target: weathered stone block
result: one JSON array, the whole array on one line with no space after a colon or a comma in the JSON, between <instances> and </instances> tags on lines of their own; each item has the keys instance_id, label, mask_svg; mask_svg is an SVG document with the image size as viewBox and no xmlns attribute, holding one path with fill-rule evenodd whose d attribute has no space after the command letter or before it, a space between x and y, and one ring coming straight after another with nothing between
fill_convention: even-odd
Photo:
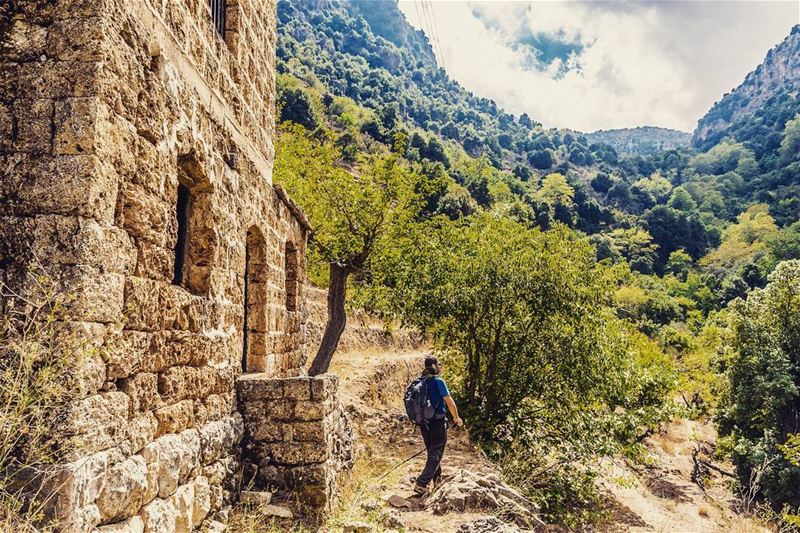
<instances>
[{"instance_id":1,"label":"weathered stone block","mask_svg":"<svg viewBox=\"0 0 800 533\"><path fill-rule=\"evenodd\" d=\"M13 105L13 112L17 130L15 145L18 151L36 154L51 153L52 147L53 101L44 99L17 99Z\"/></svg>"},{"instance_id":2,"label":"weathered stone block","mask_svg":"<svg viewBox=\"0 0 800 533\"><path fill-rule=\"evenodd\" d=\"M18 208L21 214L39 214L43 213L64 214L76 214L88 218L93 218L104 225L112 223L114 214L118 183L114 169L106 165L93 155L83 154L59 156L32 161L26 169L20 169L26 185L17 192L19 203Z\"/></svg>"},{"instance_id":3,"label":"weathered stone block","mask_svg":"<svg viewBox=\"0 0 800 533\"><path fill-rule=\"evenodd\" d=\"M137 515L126 520L105 526L98 527L96 531L98 533L144 533L144 523L141 517Z\"/></svg>"},{"instance_id":4,"label":"weathered stone block","mask_svg":"<svg viewBox=\"0 0 800 533\"><path fill-rule=\"evenodd\" d=\"M262 423L251 427L251 433L250 437L256 441L264 443L276 443L284 440L282 425L278 423L269 421L265 421Z\"/></svg>"},{"instance_id":5,"label":"weathered stone block","mask_svg":"<svg viewBox=\"0 0 800 533\"><path fill-rule=\"evenodd\" d=\"M102 352L106 358L108 379L115 379L127 377L139 371L144 361L150 357L150 346L152 334L140 331L126 330L108 336Z\"/></svg>"},{"instance_id":6,"label":"weathered stone block","mask_svg":"<svg viewBox=\"0 0 800 533\"><path fill-rule=\"evenodd\" d=\"M154 411L154 416L158 422L157 435L162 435L179 432L191 427L194 425L194 420L193 403L191 399L186 399L173 404L164 406L159 408Z\"/></svg>"},{"instance_id":7,"label":"weathered stone block","mask_svg":"<svg viewBox=\"0 0 800 533\"><path fill-rule=\"evenodd\" d=\"M229 391L227 394L213 394L208 396L203 402L207 410L208 421L215 421L229 416L235 411L236 407L235 395Z\"/></svg>"},{"instance_id":8,"label":"weathered stone block","mask_svg":"<svg viewBox=\"0 0 800 533\"><path fill-rule=\"evenodd\" d=\"M173 212L175 207L162 197L150 192L140 185L128 182L121 191L121 210L123 228L129 232L134 238L145 240L155 245L163 248L167 248L167 235L177 233L177 223Z\"/></svg>"},{"instance_id":9,"label":"weathered stone block","mask_svg":"<svg viewBox=\"0 0 800 533\"><path fill-rule=\"evenodd\" d=\"M330 374L325 374L325 375L309 378L311 382L312 399L317 401L326 400L330 397L336 395L338 392L338 377Z\"/></svg>"},{"instance_id":10,"label":"weathered stone block","mask_svg":"<svg viewBox=\"0 0 800 533\"><path fill-rule=\"evenodd\" d=\"M103 46L102 48L103 32L106 27L106 21L99 17L90 17L61 20L54 22L49 31L47 45L47 55L61 60L94 61L102 60Z\"/></svg>"},{"instance_id":11,"label":"weathered stone block","mask_svg":"<svg viewBox=\"0 0 800 533\"><path fill-rule=\"evenodd\" d=\"M191 533L192 529L192 518L194 511L194 484L186 484L180 486L173 495L170 500L175 510L175 527L173 531L176 533Z\"/></svg>"},{"instance_id":12,"label":"weathered stone block","mask_svg":"<svg viewBox=\"0 0 800 533\"><path fill-rule=\"evenodd\" d=\"M306 401L304 402L297 402L294 408L294 419L301 421L308 421L323 420L328 413L328 410L324 404L313 401Z\"/></svg>"},{"instance_id":13,"label":"weathered stone block","mask_svg":"<svg viewBox=\"0 0 800 533\"><path fill-rule=\"evenodd\" d=\"M39 58L45 51L47 40L47 28L29 22L23 19L16 19L11 24L4 36L2 46L0 53L6 59L19 62L23 62Z\"/></svg>"},{"instance_id":14,"label":"weathered stone block","mask_svg":"<svg viewBox=\"0 0 800 533\"><path fill-rule=\"evenodd\" d=\"M303 377L284 379L284 397L291 400L306 401L311 399L311 387L309 378Z\"/></svg>"},{"instance_id":15,"label":"weathered stone block","mask_svg":"<svg viewBox=\"0 0 800 533\"><path fill-rule=\"evenodd\" d=\"M53 500L54 514L60 516L69 516L77 512L77 510L94 503L106 484L106 475L111 455L107 452L100 452L82 458L64 466L54 478L45 493L55 491L57 495ZM98 523L100 519L98 510Z\"/></svg>"},{"instance_id":16,"label":"weathered stone block","mask_svg":"<svg viewBox=\"0 0 800 533\"><path fill-rule=\"evenodd\" d=\"M110 467L106 475L106 482L95 503L99 508L103 521L109 521L114 519L129 518L137 514L143 503L143 498L147 488L147 466L143 456L135 455Z\"/></svg>"},{"instance_id":17,"label":"weathered stone block","mask_svg":"<svg viewBox=\"0 0 800 533\"><path fill-rule=\"evenodd\" d=\"M171 500L156 499L142 508L140 515L144 523L144 529L146 533L174 533L175 531L177 514L174 505Z\"/></svg>"},{"instance_id":18,"label":"weathered stone block","mask_svg":"<svg viewBox=\"0 0 800 533\"><path fill-rule=\"evenodd\" d=\"M191 518L192 526L196 527L204 520L211 510L211 488L208 480L204 476L199 476L193 480L193 490L194 494L193 511Z\"/></svg>"},{"instance_id":19,"label":"weathered stone block","mask_svg":"<svg viewBox=\"0 0 800 533\"><path fill-rule=\"evenodd\" d=\"M132 377L121 380L120 389L128 395L131 401L130 405L133 413L137 413L143 411L147 411L158 404L159 400L158 387L158 375L151 373L147 373L141 372Z\"/></svg>"},{"instance_id":20,"label":"weathered stone block","mask_svg":"<svg viewBox=\"0 0 800 533\"><path fill-rule=\"evenodd\" d=\"M321 444L325 443L326 432L329 428L325 421L314 421L312 422L298 422L293 425L293 440L301 442L312 442Z\"/></svg>"},{"instance_id":21,"label":"weathered stone block","mask_svg":"<svg viewBox=\"0 0 800 533\"><path fill-rule=\"evenodd\" d=\"M70 97L94 96L97 92L99 64L76 61L48 61L46 62L33 62L20 64L16 75L18 84L15 96L22 98L36 98L59 99ZM0 74L0 95L4 94L2 89L11 85L3 83L1 71Z\"/></svg>"},{"instance_id":22,"label":"weathered stone block","mask_svg":"<svg viewBox=\"0 0 800 533\"><path fill-rule=\"evenodd\" d=\"M125 435L125 441L119 445L121 450L125 453L131 455L139 452L146 445L154 440L157 434L158 428L158 421L153 413L147 412L135 417L128 425Z\"/></svg>"},{"instance_id":23,"label":"weathered stone block","mask_svg":"<svg viewBox=\"0 0 800 533\"><path fill-rule=\"evenodd\" d=\"M72 403L61 426L57 428L60 434L76 437L75 441L81 445L81 453L85 454L106 449L115 445L124 438L124 431L127 425L129 409L129 397L122 392L108 392L94 395Z\"/></svg>"},{"instance_id":24,"label":"weathered stone block","mask_svg":"<svg viewBox=\"0 0 800 533\"><path fill-rule=\"evenodd\" d=\"M296 402L289 400L273 400L266 403L267 411L267 418L268 418L274 421L292 421L297 418L295 406L300 403L305 403L303 402Z\"/></svg>"},{"instance_id":25,"label":"weathered stone block","mask_svg":"<svg viewBox=\"0 0 800 533\"><path fill-rule=\"evenodd\" d=\"M243 402L248 402L256 400L266 400L279 399L283 397L283 382L261 374L244 374L237 379L236 385L240 401Z\"/></svg>"},{"instance_id":26,"label":"weathered stone block","mask_svg":"<svg viewBox=\"0 0 800 533\"><path fill-rule=\"evenodd\" d=\"M309 443L289 442L287 443L279 443L271 445L270 448L274 462L281 465L304 465L324 462L328 455L325 447L320 446L315 443Z\"/></svg>"},{"instance_id":27,"label":"weathered stone block","mask_svg":"<svg viewBox=\"0 0 800 533\"><path fill-rule=\"evenodd\" d=\"M98 118L99 98L69 98L56 102L54 116L55 130L53 151L57 154L64 155L72 155L86 153L95 153L96 132L95 128Z\"/></svg>"},{"instance_id":28,"label":"weathered stone block","mask_svg":"<svg viewBox=\"0 0 800 533\"><path fill-rule=\"evenodd\" d=\"M201 444L202 458L202 463L208 465L222 458L226 451L233 448L240 440L244 431L241 417L237 412L235 415L225 419L208 423L199 430L199 436Z\"/></svg>"},{"instance_id":29,"label":"weathered stone block","mask_svg":"<svg viewBox=\"0 0 800 533\"><path fill-rule=\"evenodd\" d=\"M198 368L187 366L176 366L161 372L158 379L158 389L165 402L179 401L188 398L204 398L213 393L221 391L217 387L220 369L205 367ZM225 390L233 387L221 387Z\"/></svg>"}]
</instances>

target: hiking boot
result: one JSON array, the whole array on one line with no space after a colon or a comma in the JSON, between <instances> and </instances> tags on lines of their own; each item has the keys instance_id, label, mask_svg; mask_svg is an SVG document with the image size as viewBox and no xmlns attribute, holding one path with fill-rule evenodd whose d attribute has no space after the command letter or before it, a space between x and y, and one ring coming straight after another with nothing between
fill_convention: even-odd
<instances>
[{"instance_id":1,"label":"hiking boot","mask_svg":"<svg viewBox=\"0 0 800 533\"><path fill-rule=\"evenodd\" d=\"M424 496L427 494L428 490L426 486L415 484L414 488L413 489L414 494L420 496Z\"/></svg>"}]
</instances>

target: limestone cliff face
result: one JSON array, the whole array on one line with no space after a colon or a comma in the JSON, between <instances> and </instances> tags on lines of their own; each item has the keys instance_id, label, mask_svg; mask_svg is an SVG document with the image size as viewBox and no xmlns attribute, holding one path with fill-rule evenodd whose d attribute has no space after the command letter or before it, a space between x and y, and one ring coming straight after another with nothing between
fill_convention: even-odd
<instances>
[{"instance_id":1,"label":"limestone cliff face","mask_svg":"<svg viewBox=\"0 0 800 533\"><path fill-rule=\"evenodd\" d=\"M797 98L800 81L800 25L796 25L786 39L768 52L763 63L747 75L743 83L716 103L704 117L700 119L692 137L692 145L702 149L708 148L724 136L726 130L738 120L754 113L771 99L778 98Z\"/></svg>"}]
</instances>

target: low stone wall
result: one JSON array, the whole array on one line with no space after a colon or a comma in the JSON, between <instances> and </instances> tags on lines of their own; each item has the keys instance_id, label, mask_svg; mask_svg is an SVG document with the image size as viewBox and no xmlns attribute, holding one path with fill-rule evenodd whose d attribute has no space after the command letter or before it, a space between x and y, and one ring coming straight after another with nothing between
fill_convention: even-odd
<instances>
[{"instance_id":1,"label":"low stone wall","mask_svg":"<svg viewBox=\"0 0 800 533\"><path fill-rule=\"evenodd\" d=\"M351 466L353 453L353 438L350 423L339 397L337 376L328 375L309 377L271 378L263 374L248 374L240 377L237 383L239 403L244 419L243 458L243 488L260 491L274 491L276 499L296 506L298 512L313 519L330 509L336 497L339 474Z\"/></svg>"},{"instance_id":2,"label":"low stone wall","mask_svg":"<svg viewBox=\"0 0 800 533\"><path fill-rule=\"evenodd\" d=\"M346 327L339 342L337 350L341 352L348 352L362 350L373 350L377 347L389 350L412 350L417 349L426 342L424 338L415 330L396 327L391 323L388 328L384 321L361 310L348 310ZM327 320L327 290L314 287L309 284L306 288L306 298L307 320L305 328L306 334L306 345L312 359L321 342Z\"/></svg>"},{"instance_id":3,"label":"low stone wall","mask_svg":"<svg viewBox=\"0 0 800 533\"><path fill-rule=\"evenodd\" d=\"M65 517L60 532L77 533L91 530L100 533L140 532L157 533L191 532L215 511L234 503L237 496L235 488L240 466L239 456L234 452L243 432L242 417L236 414L182 432L164 435L151 441L152 435L145 426L131 433L130 439L120 446L81 458L65 466L56 478L48 481L57 489L57 496L50 502L52 514ZM93 524L114 523L92 529Z\"/></svg>"}]
</instances>

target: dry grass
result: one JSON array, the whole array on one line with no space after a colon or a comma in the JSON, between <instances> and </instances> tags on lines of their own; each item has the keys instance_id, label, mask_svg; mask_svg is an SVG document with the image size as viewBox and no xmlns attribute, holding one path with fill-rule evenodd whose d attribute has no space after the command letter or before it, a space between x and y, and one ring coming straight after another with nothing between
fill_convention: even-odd
<instances>
[{"instance_id":1,"label":"dry grass","mask_svg":"<svg viewBox=\"0 0 800 533\"><path fill-rule=\"evenodd\" d=\"M64 408L73 395L72 371L91 351L86 339L70 328L65 313L67 297L58 290L55 284L40 267L40 273L29 280L29 287L34 287L35 298L23 298L0 283L0 301L4 308L0 323L0 472L4 473L0 478L0 533L51 530L44 522L54 487L53 480L58 473L59 458L66 450L65 445L53 439L52 435Z\"/></svg>"},{"instance_id":2,"label":"dry grass","mask_svg":"<svg viewBox=\"0 0 800 533\"><path fill-rule=\"evenodd\" d=\"M317 528L311 528L299 521L291 522L264 518L257 508L249 508L242 506L237 506L231 516L229 531L245 533L310 533L311 531L340 532L348 523L358 521L374 525L377 531L385 531L387 514L385 506L374 498L379 488L394 485L402 474L402 470L394 471L384 478L378 479L392 465L374 456L372 451L368 449L356 459L353 468L342 475L338 502L333 511L324 517L322 524Z\"/></svg>"}]
</instances>

